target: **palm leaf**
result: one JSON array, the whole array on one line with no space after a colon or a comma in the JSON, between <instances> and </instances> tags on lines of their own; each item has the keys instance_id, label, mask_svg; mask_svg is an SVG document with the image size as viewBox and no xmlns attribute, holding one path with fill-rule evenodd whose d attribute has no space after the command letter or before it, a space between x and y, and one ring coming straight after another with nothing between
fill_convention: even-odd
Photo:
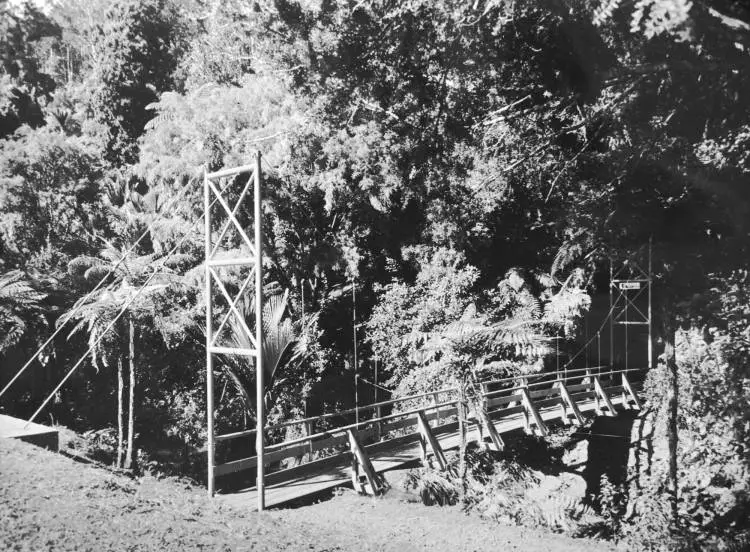
<instances>
[{"instance_id":1,"label":"palm leaf","mask_svg":"<svg viewBox=\"0 0 750 552\"><path fill-rule=\"evenodd\" d=\"M285 369L290 369L300 363L308 354L307 343L298 339L294 323L287 317L288 291L268 296L264 305L264 339L261 345L261 351L264 370L264 384L267 406L273 388L280 383L279 374ZM224 368L250 411L255 411L255 394L253 390L255 383L253 362L249 358L223 354L220 358ZM231 347L253 349L254 345L234 315L228 321L229 333L228 340ZM238 310L242 315L248 327L253 328L255 316L255 302L244 297L238 304Z\"/></svg>"}]
</instances>

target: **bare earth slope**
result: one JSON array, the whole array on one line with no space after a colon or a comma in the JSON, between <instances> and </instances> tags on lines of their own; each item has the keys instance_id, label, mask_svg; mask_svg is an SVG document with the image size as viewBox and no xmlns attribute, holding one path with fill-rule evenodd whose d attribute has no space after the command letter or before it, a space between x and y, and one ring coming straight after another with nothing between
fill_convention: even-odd
<instances>
[{"instance_id":1,"label":"bare earth slope","mask_svg":"<svg viewBox=\"0 0 750 552\"><path fill-rule=\"evenodd\" d=\"M260 516L208 500L203 489L172 480L157 480L149 477L133 480L17 441L0 439L0 550L36 551L47 550L63 551L148 550L170 551L207 550L312 551L357 550L407 551L412 550L449 551L522 550L526 552L590 550L605 550L604 543L569 539L558 535L490 523L464 515L456 508L429 508L392 499L375 499L357 496L350 492L326 502L293 510L268 511Z\"/></svg>"}]
</instances>

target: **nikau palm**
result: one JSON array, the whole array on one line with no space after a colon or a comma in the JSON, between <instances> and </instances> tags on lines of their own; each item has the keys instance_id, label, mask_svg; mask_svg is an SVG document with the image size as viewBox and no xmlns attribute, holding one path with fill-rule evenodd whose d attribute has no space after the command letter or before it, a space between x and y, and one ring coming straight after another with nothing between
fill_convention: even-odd
<instances>
[{"instance_id":1,"label":"nikau palm","mask_svg":"<svg viewBox=\"0 0 750 552\"><path fill-rule=\"evenodd\" d=\"M303 362L307 355L306 342L298 338L298 330L288 314L288 290L281 294L276 294L266 298L263 309L264 338L261 347L264 372L264 381L265 411L269 410L275 402L274 391L284 379L278 377L281 372L291 370ZM252 361L245 357L221 355L223 368L232 380L241 398L246 411L254 416L257 410L255 388L255 371ZM228 322L229 331L228 342L233 347L250 349L254 348L238 320L233 315ZM243 297L237 306L248 327L254 327L255 313L255 303Z\"/></svg>"}]
</instances>

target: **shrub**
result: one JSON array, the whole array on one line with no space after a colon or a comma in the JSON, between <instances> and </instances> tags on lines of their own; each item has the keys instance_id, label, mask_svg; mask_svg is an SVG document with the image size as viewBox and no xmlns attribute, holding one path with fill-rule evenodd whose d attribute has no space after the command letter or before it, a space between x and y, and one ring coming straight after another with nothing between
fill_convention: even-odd
<instances>
[{"instance_id":1,"label":"shrub","mask_svg":"<svg viewBox=\"0 0 750 552\"><path fill-rule=\"evenodd\" d=\"M458 458L455 454L449 460L449 468L444 472L423 468L411 470L405 481L406 490L415 489L425 505L455 505L461 502L464 510L476 513L482 517L509 524L533 527L542 527L571 534L606 535L605 520L579 498L560 494L554 494L542 497L534 496L530 491L537 488L543 475L530 469L515 461L514 456L522 456L532 448L539 449L540 445L536 439L518 439L516 447L500 453L479 449L476 445L467 450L466 459L468 470L465 494L461 497L461 481L457 474Z\"/></svg>"}]
</instances>

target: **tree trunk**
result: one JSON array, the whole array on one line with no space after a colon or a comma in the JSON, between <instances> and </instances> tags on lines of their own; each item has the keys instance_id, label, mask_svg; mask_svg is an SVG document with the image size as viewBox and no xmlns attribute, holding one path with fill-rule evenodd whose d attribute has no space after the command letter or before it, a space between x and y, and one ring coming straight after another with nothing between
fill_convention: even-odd
<instances>
[{"instance_id":1,"label":"tree trunk","mask_svg":"<svg viewBox=\"0 0 750 552\"><path fill-rule=\"evenodd\" d=\"M678 474L677 463L678 441L678 416L679 390L678 371L675 354L675 330L672 322L667 313L663 323L665 348L664 353L665 366L668 384L667 389L667 433L669 453L669 481L672 521L676 524L678 517Z\"/></svg>"},{"instance_id":2,"label":"tree trunk","mask_svg":"<svg viewBox=\"0 0 750 552\"><path fill-rule=\"evenodd\" d=\"M123 409L124 390L123 367L122 356L118 356L117 367L118 381L117 414L118 430L116 467L121 468L123 464L123 429L124 431L123 422L124 407Z\"/></svg>"},{"instance_id":3,"label":"tree trunk","mask_svg":"<svg viewBox=\"0 0 750 552\"><path fill-rule=\"evenodd\" d=\"M134 335L134 324L133 326L132 315L129 319L129 398L128 411L128 436L125 463L124 468L131 469L133 464L134 442L134 418L135 380L135 358Z\"/></svg>"},{"instance_id":4,"label":"tree trunk","mask_svg":"<svg viewBox=\"0 0 750 552\"><path fill-rule=\"evenodd\" d=\"M460 440L459 445L459 475L461 486L461 500L465 500L467 488L467 477L468 467L466 461L467 437L467 398L464 385L459 385L459 399L457 407Z\"/></svg>"},{"instance_id":5,"label":"tree trunk","mask_svg":"<svg viewBox=\"0 0 750 552\"><path fill-rule=\"evenodd\" d=\"M67 70L67 81L69 85L72 81L72 67L71 58L70 47L66 45L66 54L67 62L66 66Z\"/></svg>"}]
</instances>

